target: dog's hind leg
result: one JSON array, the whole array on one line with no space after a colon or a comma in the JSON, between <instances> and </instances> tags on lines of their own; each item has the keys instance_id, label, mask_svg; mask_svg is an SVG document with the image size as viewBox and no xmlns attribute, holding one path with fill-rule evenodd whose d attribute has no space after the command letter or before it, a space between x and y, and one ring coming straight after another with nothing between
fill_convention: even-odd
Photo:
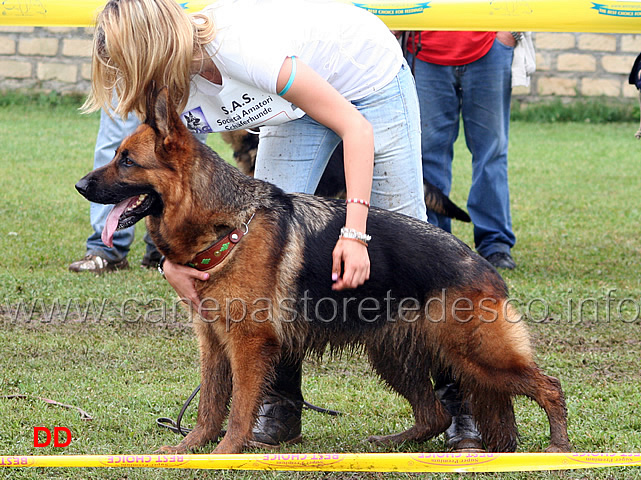
<instances>
[{"instance_id":1,"label":"dog's hind leg","mask_svg":"<svg viewBox=\"0 0 641 480\"><path fill-rule=\"evenodd\" d=\"M239 453L252 439L252 430L264 391L268 384L269 378L273 375L274 367L280 356L280 344L276 338L268 332L259 332L254 332L251 336L246 333L231 338L227 346L230 353L230 362L233 380L232 401L226 434L213 452L223 454Z\"/></svg>"},{"instance_id":2,"label":"dog's hind leg","mask_svg":"<svg viewBox=\"0 0 641 480\"><path fill-rule=\"evenodd\" d=\"M385 351L384 347L377 347L368 346L367 351L371 363L376 371L387 384L396 392L407 399L412 407L415 420L415 424L409 429L401 433L383 436L370 436L368 441L379 444L399 444L409 441L422 442L430 439L445 431L451 423L451 417L435 396L430 376L430 360L415 351L412 339L408 339L401 348Z\"/></svg>"},{"instance_id":3,"label":"dog's hind leg","mask_svg":"<svg viewBox=\"0 0 641 480\"><path fill-rule=\"evenodd\" d=\"M227 412L232 389L231 373L230 364L221 344L213 331L205 326L196 324L196 328L200 344L201 366L201 385L196 425L190 433L178 445L161 447L160 451L170 453L185 453L214 441L218 438Z\"/></svg>"},{"instance_id":4,"label":"dog's hind leg","mask_svg":"<svg viewBox=\"0 0 641 480\"><path fill-rule=\"evenodd\" d=\"M473 397L470 402L474 416L477 420L480 432L488 450L494 452L510 452L516 450L517 432L511 398L517 395L524 395L535 401L546 413L550 426L550 444L546 451L551 452L567 452L571 450L567 430L567 415L564 397L559 381L544 374L535 363L528 366L514 371L504 373L496 372L492 375L493 384L490 390L475 390Z\"/></svg>"},{"instance_id":5,"label":"dog's hind leg","mask_svg":"<svg viewBox=\"0 0 641 480\"><path fill-rule=\"evenodd\" d=\"M568 436L567 427L567 411L564 395L559 380L544 374L538 366L533 364L530 371L524 379L524 384L520 393L529 397L537 403L546 413L550 427L550 444L546 449L547 452L567 452L571 451L571 447Z\"/></svg>"},{"instance_id":6,"label":"dog's hind leg","mask_svg":"<svg viewBox=\"0 0 641 480\"><path fill-rule=\"evenodd\" d=\"M474 305L486 305L475 312L476 320L465 322L456 321L448 323L454 334L440 337L445 340L448 354L441 357L448 362L461 384L462 390L467 398L487 449L493 452L510 452L516 449L518 434L513 409L512 398L518 395L525 395L537 402L546 412L550 425L551 441L549 451L570 451L567 433L567 416L564 398L559 382L543 373L534 361L527 329L518 312L504 299L497 300L495 305L490 310L482 297L459 291L459 297L472 299ZM498 298L487 291L484 298Z\"/></svg>"},{"instance_id":7,"label":"dog's hind leg","mask_svg":"<svg viewBox=\"0 0 641 480\"><path fill-rule=\"evenodd\" d=\"M513 452L517 449L518 433L511 395L504 392L500 392L477 389L468 402L479 431L487 449L491 452Z\"/></svg>"}]
</instances>

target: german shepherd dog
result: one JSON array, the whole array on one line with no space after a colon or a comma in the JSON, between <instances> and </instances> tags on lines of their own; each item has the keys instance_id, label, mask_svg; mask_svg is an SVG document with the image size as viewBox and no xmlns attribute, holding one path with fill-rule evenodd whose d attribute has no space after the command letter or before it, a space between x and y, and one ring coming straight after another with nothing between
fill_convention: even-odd
<instances>
[{"instance_id":1,"label":"german shepherd dog","mask_svg":"<svg viewBox=\"0 0 641 480\"><path fill-rule=\"evenodd\" d=\"M496 269L453 236L425 222L371 207L366 231L372 236L369 246L371 277L357 289L333 291L331 277L332 253L346 214L345 201L303 194L288 194L271 184L245 175L187 132L164 89L149 96L147 120L120 145L111 163L86 175L75 187L88 200L106 204L117 203L113 215L122 229L147 216L147 228L159 250L171 261L209 271L210 280L198 283L197 290L205 308L192 307L201 314L194 326L199 341L202 383L195 429L177 446L162 448L168 452L186 452L216 440L228 413L227 430L214 453L237 453L252 440L252 429L264 391L269 388L276 364L283 358L296 360L330 351L362 349L381 380L411 403L416 424L400 434L370 437L373 442L387 444L427 440L447 430L452 418L434 395L431 373L448 369L458 379L489 451L515 451L517 434L512 398L517 395L529 396L545 410L550 424L550 451L569 451L565 402L559 380L545 375L535 362L526 326L509 302L506 286Z\"/></svg>"},{"instance_id":2,"label":"german shepherd dog","mask_svg":"<svg viewBox=\"0 0 641 480\"><path fill-rule=\"evenodd\" d=\"M235 130L221 133L222 139L232 147L234 159L239 169L247 175L254 176L255 165L259 141L258 135L245 130ZM344 173L344 166L343 147L341 142L331 156L314 194L334 198L346 198L346 187ZM427 208L447 217L470 223L471 219L468 214L454 203L437 187L424 179L423 183L425 204Z\"/></svg>"}]
</instances>

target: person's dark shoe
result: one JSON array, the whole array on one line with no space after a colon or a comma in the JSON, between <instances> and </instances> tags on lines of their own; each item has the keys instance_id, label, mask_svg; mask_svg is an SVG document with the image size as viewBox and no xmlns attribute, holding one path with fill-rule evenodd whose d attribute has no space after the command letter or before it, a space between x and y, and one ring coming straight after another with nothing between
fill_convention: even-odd
<instances>
[{"instance_id":1,"label":"person's dark shoe","mask_svg":"<svg viewBox=\"0 0 641 480\"><path fill-rule=\"evenodd\" d=\"M302 440L301 431L301 423L302 401L294 401L275 393L271 393L266 395L259 410L256 422L253 429L253 440L246 446L257 448L266 448L270 449L279 448L281 444L291 444L298 443Z\"/></svg>"},{"instance_id":2,"label":"person's dark shoe","mask_svg":"<svg viewBox=\"0 0 641 480\"><path fill-rule=\"evenodd\" d=\"M516 268L516 264L509 252L496 252L491 254L486 257L486 260L496 268L499 269L512 269Z\"/></svg>"},{"instance_id":3,"label":"person's dark shoe","mask_svg":"<svg viewBox=\"0 0 641 480\"><path fill-rule=\"evenodd\" d=\"M91 254L87 254L83 259L70 263L69 270L73 272L92 272L98 274L119 270L128 269L129 265L126 258L117 262L110 262L100 256Z\"/></svg>"},{"instance_id":4,"label":"person's dark shoe","mask_svg":"<svg viewBox=\"0 0 641 480\"><path fill-rule=\"evenodd\" d=\"M452 452L457 453L461 452L478 453L485 452L480 433L472 416L467 414L460 414L452 417L452 423L445 433L445 438L447 446Z\"/></svg>"},{"instance_id":5,"label":"person's dark shoe","mask_svg":"<svg viewBox=\"0 0 641 480\"><path fill-rule=\"evenodd\" d=\"M141 268L153 269L157 269L158 266L162 257L162 255L156 250L150 253L146 253L143 257L141 263Z\"/></svg>"},{"instance_id":6,"label":"person's dark shoe","mask_svg":"<svg viewBox=\"0 0 641 480\"><path fill-rule=\"evenodd\" d=\"M484 452L481 434L478 430L476 423L470 412L468 403L461 400L458 383L454 381L450 374L442 372L435 377L436 384L435 395L441 402L444 407L452 417L452 422L444 434L447 447L453 452L468 452L473 453Z\"/></svg>"}]
</instances>

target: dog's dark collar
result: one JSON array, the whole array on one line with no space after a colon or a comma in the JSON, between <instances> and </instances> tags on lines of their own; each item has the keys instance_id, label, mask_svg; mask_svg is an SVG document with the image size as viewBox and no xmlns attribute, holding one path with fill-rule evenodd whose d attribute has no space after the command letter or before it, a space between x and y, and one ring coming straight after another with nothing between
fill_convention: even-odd
<instances>
[{"instance_id":1,"label":"dog's dark collar","mask_svg":"<svg viewBox=\"0 0 641 480\"><path fill-rule=\"evenodd\" d=\"M192 261L187 263L187 265L200 271L204 271L209 270L220 264L226 258L236 245L248 232L248 226L253 218L253 214L248 222L243 224L243 229L234 229L228 233L222 238L206 249L196 255Z\"/></svg>"}]
</instances>

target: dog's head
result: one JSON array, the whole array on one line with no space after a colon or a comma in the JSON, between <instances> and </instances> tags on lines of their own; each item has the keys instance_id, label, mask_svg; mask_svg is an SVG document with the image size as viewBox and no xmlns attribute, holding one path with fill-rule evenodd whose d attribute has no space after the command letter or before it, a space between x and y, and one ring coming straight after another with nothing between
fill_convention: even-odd
<instances>
[{"instance_id":1,"label":"dog's head","mask_svg":"<svg viewBox=\"0 0 641 480\"><path fill-rule=\"evenodd\" d=\"M180 160L182 172L186 168L196 141L183 124L171 103L166 88L159 92L150 94L147 103L147 119L130 136L123 140L110 163L89 173L76 184L76 188L84 197L93 202L104 204L115 204L107 219L102 236L103 243L111 247L114 231L131 226L148 215L160 215L169 203L178 201L180 180L176 162ZM166 187L173 184L172 190Z\"/></svg>"}]
</instances>

